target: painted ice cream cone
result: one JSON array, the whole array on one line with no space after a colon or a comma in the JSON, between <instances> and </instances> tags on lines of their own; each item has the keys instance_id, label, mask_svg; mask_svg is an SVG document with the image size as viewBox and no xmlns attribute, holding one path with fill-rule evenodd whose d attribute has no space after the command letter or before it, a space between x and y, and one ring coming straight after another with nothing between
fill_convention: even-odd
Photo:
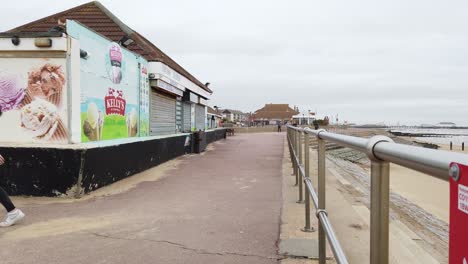
<instances>
[{"instance_id":1,"label":"painted ice cream cone","mask_svg":"<svg viewBox=\"0 0 468 264\"><path fill-rule=\"evenodd\" d=\"M128 137L134 137L136 136L138 131L137 124L137 114L135 109L134 108L127 114L127 118L126 122L127 126Z\"/></svg>"},{"instance_id":2,"label":"painted ice cream cone","mask_svg":"<svg viewBox=\"0 0 468 264\"><path fill-rule=\"evenodd\" d=\"M96 104L92 102L88 104L87 114L87 118L84 122L83 127L84 134L87 136L90 141L97 141L101 139L101 133L100 129L101 123L99 119L100 115L100 113Z\"/></svg>"},{"instance_id":3,"label":"painted ice cream cone","mask_svg":"<svg viewBox=\"0 0 468 264\"><path fill-rule=\"evenodd\" d=\"M20 84L20 80L19 76L2 72L0 72L0 111L5 112L13 109L17 109L21 104L25 96L25 87Z\"/></svg>"}]
</instances>

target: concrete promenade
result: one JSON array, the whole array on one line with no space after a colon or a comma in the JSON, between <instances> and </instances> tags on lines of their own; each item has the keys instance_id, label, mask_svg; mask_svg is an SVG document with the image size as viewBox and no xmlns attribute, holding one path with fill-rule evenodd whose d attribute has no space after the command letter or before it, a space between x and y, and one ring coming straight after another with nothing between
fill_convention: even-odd
<instances>
[{"instance_id":1,"label":"concrete promenade","mask_svg":"<svg viewBox=\"0 0 468 264\"><path fill-rule=\"evenodd\" d=\"M283 150L285 133L265 133L259 134L237 135L211 145L209 150L201 155L185 156L99 190L92 194L79 200L59 198L13 198L18 206L26 212L27 218L24 222L14 227L0 229L0 263L204 263L277 263L280 258L277 253L282 199L281 191Z\"/></svg>"}]
</instances>

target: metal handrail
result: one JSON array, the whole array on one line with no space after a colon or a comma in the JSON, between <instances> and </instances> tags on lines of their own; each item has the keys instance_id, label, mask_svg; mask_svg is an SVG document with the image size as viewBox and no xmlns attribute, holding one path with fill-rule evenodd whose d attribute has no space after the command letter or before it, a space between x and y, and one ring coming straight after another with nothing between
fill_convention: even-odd
<instances>
[{"instance_id":1,"label":"metal handrail","mask_svg":"<svg viewBox=\"0 0 468 264\"><path fill-rule=\"evenodd\" d=\"M440 150L436 150L415 146L395 143L389 138L377 135L381 140L377 141L372 138L368 139L338 134L331 133L324 130L313 130L309 128L304 128L290 127L294 129L314 135L322 139L330 141L346 147L370 154L380 160L394 163L445 180L449 179L448 171L452 162L468 164L468 155L464 154ZM370 147L368 143L374 143Z\"/></svg>"},{"instance_id":2,"label":"metal handrail","mask_svg":"<svg viewBox=\"0 0 468 264\"><path fill-rule=\"evenodd\" d=\"M335 257L338 263L348 263L344 253L333 231L325 210L325 140L366 153L371 161L371 178L370 239L370 264L387 264L389 260L389 186L390 162L445 180L449 179L450 166L452 162L468 164L468 155L395 143L390 138L383 136L375 136L368 139L332 133L323 130L313 130L309 128L303 128L288 126L288 139L294 171L296 178L296 183L304 181L306 188L306 199L305 212L306 226L305 230L310 229L309 208L308 199L310 195L317 210L317 216L319 220L319 263L324 264L326 259L325 252L325 234L328 239ZM318 195L316 194L309 176L308 168L309 164L309 135L314 135L318 141ZM302 165L302 136L304 137L305 169ZM299 200L302 201L302 187L299 183Z\"/></svg>"}]
</instances>

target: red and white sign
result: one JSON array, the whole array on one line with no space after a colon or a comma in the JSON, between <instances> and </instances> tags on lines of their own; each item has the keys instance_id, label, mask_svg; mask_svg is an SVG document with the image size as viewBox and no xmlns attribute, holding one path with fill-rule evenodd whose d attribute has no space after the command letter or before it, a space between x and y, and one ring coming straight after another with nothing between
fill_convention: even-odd
<instances>
[{"instance_id":1,"label":"red and white sign","mask_svg":"<svg viewBox=\"0 0 468 264\"><path fill-rule=\"evenodd\" d=\"M104 99L106 112L106 115L111 115L113 114L118 115L125 116L126 102L124 98L123 92L122 90L118 90L111 88L108 89L108 94L106 95Z\"/></svg>"},{"instance_id":2,"label":"red and white sign","mask_svg":"<svg viewBox=\"0 0 468 264\"><path fill-rule=\"evenodd\" d=\"M450 177L450 208L449 255L449 264L468 264L468 166L457 164L458 168L458 173L459 177L457 181ZM456 163L452 163L451 167L455 164Z\"/></svg>"}]
</instances>

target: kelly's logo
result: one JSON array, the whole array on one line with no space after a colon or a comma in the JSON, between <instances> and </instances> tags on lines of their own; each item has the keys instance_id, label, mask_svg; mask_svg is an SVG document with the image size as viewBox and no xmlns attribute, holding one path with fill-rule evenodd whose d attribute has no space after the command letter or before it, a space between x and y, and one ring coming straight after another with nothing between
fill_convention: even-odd
<instances>
[{"instance_id":1,"label":"kelly's logo","mask_svg":"<svg viewBox=\"0 0 468 264\"><path fill-rule=\"evenodd\" d=\"M106 115L116 114L117 115L125 116L126 102L124 98L123 91L121 90L116 90L112 88L109 88L104 100L105 101Z\"/></svg>"}]
</instances>

